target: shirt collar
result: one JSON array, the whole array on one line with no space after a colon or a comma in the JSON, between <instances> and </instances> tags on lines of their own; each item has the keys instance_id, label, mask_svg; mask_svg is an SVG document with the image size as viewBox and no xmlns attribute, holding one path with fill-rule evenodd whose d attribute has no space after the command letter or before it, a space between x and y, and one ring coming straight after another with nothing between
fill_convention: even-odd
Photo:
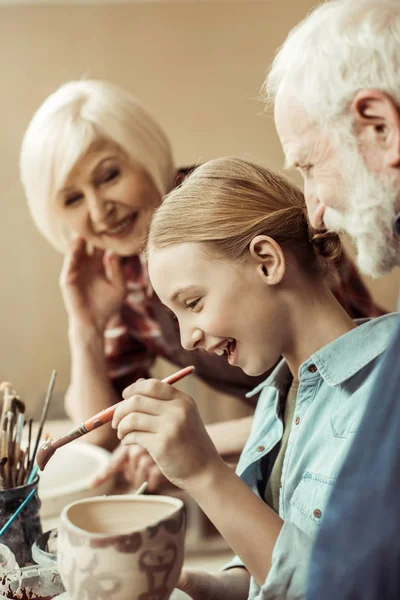
<instances>
[{"instance_id":1,"label":"shirt collar","mask_svg":"<svg viewBox=\"0 0 400 600\"><path fill-rule=\"evenodd\" d=\"M391 341L395 328L400 324L400 313L393 313L377 318L356 320L358 326L333 341L316 352L300 366L299 373L300 382L305 376L318 377L318 373L326 382L331 387L341 384L353 376L387 349ZM280 390L289 386L292 380L292 376L285 360L282 359L267 378L255 388L246 394L249 399L260 392L264 387L271 386ZM307 368L313 363L317 368L317 372L311 374Z\"/></svg>"},{"instance_id":2,"label":"shirt collar","mask_svg":"<svg viewBox=\"0 0 400 600\"><path fill-rule=\"evenodd\" d=\"M300 378L307 369L310 363L314 363L327 384L333 387L343 383L349 379L384 352L388 348L396 328L400 322L400 313L393 313L374 319L357 320L358 326L338 338L312 355L309 360L302 364L299 371Z\"/></svg>"}]
</instances>

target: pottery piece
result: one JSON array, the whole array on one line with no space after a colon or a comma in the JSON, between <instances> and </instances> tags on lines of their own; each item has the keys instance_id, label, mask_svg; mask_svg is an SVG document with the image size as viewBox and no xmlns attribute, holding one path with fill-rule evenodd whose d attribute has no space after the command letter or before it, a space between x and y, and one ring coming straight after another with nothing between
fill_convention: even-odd
<instances>
[{"instance_id":1,"label":"pottery piece","mask_svg":"<svg viewBox=\"0 0 400 600\"><path fill-rule=\"evenodd\" d=\"M114 485L114 477L108 479L95 489L91 485L96 475L102 473L108 464L111 454L102 448L83 442L75 442L57 450L45 469L40 475L39 488L39 496L41 500L41 509L40 513L42 520L59 516L63 508L71 503L81 499L110 493Z\"/></svg>"},{"instance_id":2,"label":"pottery piece","mask_svg":"<svg viewBox=\"0 0 400 600\"><path fill-rule=\"evenodd\" d=\"M183 502L179 499L166 496L128 496L124 495L85 499L71 504L62 510L58 538L58 567L70 600L169 600L179 578L184 556L185 511Z\"/></svg>"}]
</instances>

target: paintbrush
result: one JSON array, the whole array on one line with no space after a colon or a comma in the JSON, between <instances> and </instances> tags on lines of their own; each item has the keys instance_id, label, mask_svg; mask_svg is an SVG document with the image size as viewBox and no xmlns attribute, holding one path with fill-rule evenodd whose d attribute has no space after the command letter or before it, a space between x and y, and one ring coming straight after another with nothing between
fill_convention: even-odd
<instances>
[{"instance_id":1,"label":"paintbrush","mask_svg":"<svg viewBox=\"0 0 400 600\"><path fill-rule=\"evenodd\" d=\"M16 416L16 431L15 436L14 459L14 463L16 466L19 462L21 450L21 446L23 431L25 420L25 405L18 397L14 397L12 401L12 405L13 413L15 410Z\"/></svg>"},{"instance_id":2,"label":"paintbrush","mask_svg":"<svg viewBox=\"0 0 400 600\"><path fill-rule=\"evenodd\" d=\"M4 456L0 460L0 489L5 489L7 486L7 478L5 470L5 466L8 460L8 458Z\"/></svg>"},{"instance_id":3,"label":"paintbrush","mask_svg":"<svg viewBox=\"0 0 400 600\"><path fill-rule=\"evenodd\" d=\"M11 401L13 397L12 392L12 384L8 382L2 382L0 385L0 389L3 393L3 402L0 427L1 432L0 435L1 435L0 452L1 456L8 456L7 429L7 414L11 407Z\"/></svg>"},{"instance_id":4,"label":"paintbrush","mask_svg":"<svg viewBox=\"0 0 400 600\"><path fill-rule=\"evenodd\" d=\"M50 459L57 449L78 438L111 421L115 411L119 403L118 403L98 413L77 427L56 439L52 441L43 444L38 451L36 460L40 470L43 470ZM170 384L175 383L184 377L190 374L194 371L195 366L189 366L161 380L165 383Z\"/></svg>"},{"instance_id":5,"label":"paintbrush","mask_svg":"<svg viewBox=\"0 0 400 600\"><path fill-rule=\"evenodd\" d=\"M37 436L34 448L29 465L28 464L29 475L32 470L34 464L40 441L44 425L46 419L51 398L54 386L57 373L54 369L51 375L47 392L44 403Z\"/></svg>"},{"instance_id":6,"label":"paintbrush","mask_svg":"<svg viewBox=\"0 0 400 600\"><path fill-rule=\"evenodd\" d=\"M26 483L29 476L30 454L31 446L32 430L32 426L33 420L31 416L28 420L28 439L27 446L25 452L25 464L24 483Z\"/></svg>"},{"instance_id":7,"label":"paintbrush","mask_svg":"<svg viewBox=\"0 0 400 600\"><path fill-rule=\"evenodd\" d=\"M14 453L14 446L13 433L15 421L15 417L11 409L7 414L7 452L8 460L7 464L8 470L8 485L10 488L13 487Z\"/></svg>"}]
</instances>

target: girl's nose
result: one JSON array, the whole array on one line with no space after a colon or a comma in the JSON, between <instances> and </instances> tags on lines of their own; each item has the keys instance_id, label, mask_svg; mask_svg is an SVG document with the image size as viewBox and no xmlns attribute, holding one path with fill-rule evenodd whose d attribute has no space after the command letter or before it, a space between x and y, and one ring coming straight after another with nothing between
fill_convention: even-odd
<instances>
[{"instance_id":1,"label":"girl's nose","mask_svg":"<svg viewBox=\"0 0 400 600\"><path fill-rule=\"evenodd\" d=\"M201 330L197 328L193 328L185 331L181 326L180 332L181 330L181 344L184 349L189 350L193 350L199 347L203 338L203 334Z\"/></svg>"}]
</instances>

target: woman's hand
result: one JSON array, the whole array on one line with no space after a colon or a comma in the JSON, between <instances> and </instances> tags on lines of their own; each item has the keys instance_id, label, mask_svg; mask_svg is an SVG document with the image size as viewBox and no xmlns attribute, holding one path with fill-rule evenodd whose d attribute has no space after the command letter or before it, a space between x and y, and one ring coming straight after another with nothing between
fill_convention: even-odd
<instances>
[{"instance_id":1,"label":"woman's hand","mask_svg":"<svg viewBox=\"0 0 400 600\"><path fill-rule=\"evenodd\" d=\"M114 452L106 468L94 480L91 484L95 487L101 484L112 476L121 473L125 481L131 484L138 489L142 483L147 482L148 486L147 490L153 493L158 491L168 483L168 482L151 456L145 449L139 446L135 445L126 446L120 445Z\"/></svg>"},{"instance_id":2,"label":"woman's hand","mask_svg":"<svg viewBox=\"0 0 400 600\"><path fill-rule=\"evenodd\" d=\"M192 486L197 486L201 477L217 471L223 463L204 426L194 400L189 396L170 385L155 379L142 379L125 389L122 396L127 399L117 406L111 426L118 429L118 436L125 445L138 444L149 452L166 478L175 485L190 492Z\"/></svg>"},{"instance_id":3,"label":"woman's hand","mask_svg":"<svg viewBox=\"0 0 400 600\"><path fill-rule=\"evenodd\" d=\"M121 308L125 295L125 284L119 257L114 254L105 254L103 250L95 249L92 255L87 254L86 243L82 238L77 238L71 244L71 251L65 258L60 277L60 285L65 305L70 321L77 325L86 328L91 327L102 334L109 319Z\"/></svg>"}]
</instances>

